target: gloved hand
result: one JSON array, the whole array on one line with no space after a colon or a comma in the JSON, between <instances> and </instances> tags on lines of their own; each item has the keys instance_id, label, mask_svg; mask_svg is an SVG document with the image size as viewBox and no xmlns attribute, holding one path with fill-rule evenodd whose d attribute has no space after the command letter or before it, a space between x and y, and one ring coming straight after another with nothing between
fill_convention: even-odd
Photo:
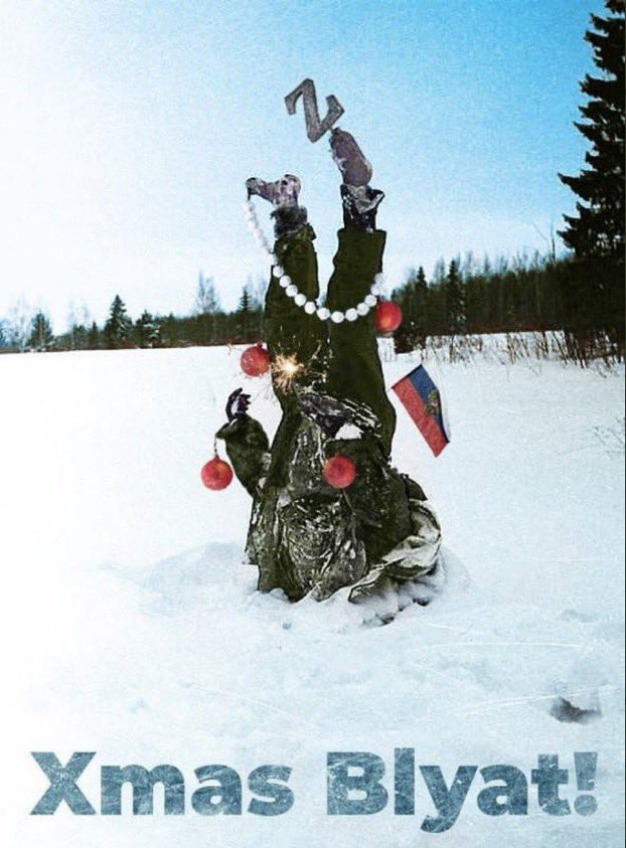
<instances>
[{"instance_id":1,"label":"gloved hand","mask_svg":"<svg viewBox=\"0 0 626 848\"><path fill-rule=\"evenodd\" d=\"M243 393L243 388L239 388L230 394L226 406L226 415L229 423L236 418L242 418L246 416L250 403L250 395Z\"/></svg>"}]
</instances>

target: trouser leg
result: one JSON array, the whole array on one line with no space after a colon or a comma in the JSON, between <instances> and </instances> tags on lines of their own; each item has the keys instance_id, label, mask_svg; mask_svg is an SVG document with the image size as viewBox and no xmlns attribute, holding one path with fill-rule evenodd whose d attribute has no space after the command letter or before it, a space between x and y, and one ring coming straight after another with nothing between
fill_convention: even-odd
<instances>
[{"instance_id":1,"label":"trouser leg","mask_svg":"<svg viewBox=\"0 0 626 848\"><path fill-rule=\"evenodd\" d=\"M390 466L389 459L396 418L394 409L387 396L374 327L374 315L372 311L354 321L331 324L330 341L329 392L338 398L346 397L369 406L378 418L382 436L380 440L372 433L366 433L363 438L336 442L337 451L353 459L357 470L356 479L345 493L359 524L359 536L364 542L369 563L373 564L411 532L410 509L404 479ZM362 301L369 292L374 276L381 270L385 236L383 231L365 232L345 228L339 232L339 248L334 260L335 270L329 285L328 308L344 311Z\"/></svg>"},{"instance_id":2,"label":"trouser leg","mask_svg":"<svg viewBox=\"0 0 626 848\"><path fill-rule=\"evenodd\" d=\"M296 399L291 387L285 385L281 377L281 369L274 366L280 357L293 358L299 369L293 382L295 388L311 383L326 354L328 344L326 327L315 314L309 315L287 295L276 277L272 276L266 296L264 323L264 337L268 347L272 368L273 388L284 411L293 410L297 407ZM295 233L278 239L275 246L275 253L281 266L302 294L312 301L316 301L319 293L317 258L313 245L315 234L310 225L306 225Z\"/></svg>"},{"instance_id":3,"label":"trouser leg","mask_svg":"<svg viewBox=\"0 0 626 848\"><path fill-rule=\"evenodd\" d=\"M272 380L274 392L280 403L283 415L272 445L268 484L282 487L287 480L296 437L299 430L303 414L299 406L296 391L318 381L323 372L328 347L327 328L315 314L309 315L288 296L280 285L277 277L272 276L266 296L264 323L264 337L268 347L272 368ZM278 239L274 249L280 265L298 288L309 300L316 301L319 291L317 259L313 244L315 234L309 224L296 232ZM292 380L280 365L283 358L290 359L297 370Z\"/></svg>"},{"instance_id":4,"label":"trouser leg","mask_svg":"<svg viewBox=\"0 0 626 848\"><path fill-rule=\"evenodd\" d=\"M374 314L372 310L367 316L359 317L356 321L330 325L330 356L328 378L329 392L340 399L345 397L368 405L379 419L382 433L382 443L385 454L389 456L395 425L395 411L387 397L374 328ZM339 246L334 261L335 269L329 284L327 305L330 310L345 310L354 307L368 295L374 277L381 269L386 234L382 231L366 232L344 228L338 232Z\"/></svg>"}]
</instances>

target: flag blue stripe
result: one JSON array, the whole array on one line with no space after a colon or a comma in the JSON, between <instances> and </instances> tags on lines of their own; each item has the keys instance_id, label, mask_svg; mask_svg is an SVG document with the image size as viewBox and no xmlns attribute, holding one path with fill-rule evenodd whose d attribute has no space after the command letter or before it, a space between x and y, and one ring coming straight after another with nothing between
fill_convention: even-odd
<instances>
[{"instance_id":1,"label":"flag blue stripe","mask_svg":"<svg viewBox=\"0 0 626 848\"><path fill-rule=\"evenodd\" d=\"M419 366L415 370L408 375L413 386L417 391L424 402L427 402L429 393L436 388L430 377L423 366Z\"/></svg>"},{"instance_id":2,"label":"flag blue stripe","mask_svg":"<svg viewBox=\"0 0 626 848\"><path fill-rule=\"evenodd\" d=\"M424 366L420 365L407 375L406 379L408 379L412 386L418 394L425 405L428 404L429 395L432 391L436 392L441 404L441 398L438 390ZM443 420L441 409L431 416L436 422L447 441L448 439Z\"/></svg>"}]
</instances>

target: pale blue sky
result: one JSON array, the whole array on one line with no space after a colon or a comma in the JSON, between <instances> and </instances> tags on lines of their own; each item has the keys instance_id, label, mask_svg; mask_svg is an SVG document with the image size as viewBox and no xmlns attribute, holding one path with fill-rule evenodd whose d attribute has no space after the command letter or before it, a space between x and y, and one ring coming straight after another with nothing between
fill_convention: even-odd
<instances>
[{"instance_id":1,"label":"pale blue sky","mask_svg":"<svg viewBox=\"0 0 626 848\"><path fill-rule=\"evenodd\" d=\"M423 264L429 274L436 260L472 250L478 255L546 249L551 228L561 227L561 213L573 211L574 197L557 179L557 171L575 173L581 166L586 144L571 124L578 116L580 77L594 66L583 36L591 12L602 12L601 0L343 0L244 0L234 4L212 0L0 0L0 318L20 295L50 311L60 331L71 303L85 304L99 322L118 291L135 317L143 310L184 313L192 307L198 271L213 275L224 305L233 307L247 278L265 275L266 264L242 220L243 183L250 174L272 179L287 171L301 175L303 203L317 232L321 271L328 275L340 216L337 173L324 138L314 145L307 140L300 103L297 116L288 116L283 97L307 76L315 80L321 109L328 93L336 94L346 111L338 125L354 134L375 167L374 185L387 191L378 222L388 233L386 269L391 284L398 284L409 266ZM259 201L260 216L269 234L268 209Z\"/></svg>"}]
</instances>

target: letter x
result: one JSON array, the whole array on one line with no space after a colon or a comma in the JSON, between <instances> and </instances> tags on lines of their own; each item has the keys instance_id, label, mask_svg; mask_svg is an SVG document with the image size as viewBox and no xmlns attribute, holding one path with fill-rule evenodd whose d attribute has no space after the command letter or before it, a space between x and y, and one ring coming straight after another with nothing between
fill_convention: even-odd
<instances>
[{"instance_id":1,"label":"letter x","mask_svg":"<svg viewBox=\"0 0 626 848\"><path fill-rule=\"evenodd\" d=\"M33 752L32 755L49 780L51 784L30 815L53 815L64 800L75 815L95 815L95 810L76 784L77 779L81 776L91 761L95 757L95 753L83 752L75 752L64 767L54 753Z\"/></svg>"}]
</instances>

